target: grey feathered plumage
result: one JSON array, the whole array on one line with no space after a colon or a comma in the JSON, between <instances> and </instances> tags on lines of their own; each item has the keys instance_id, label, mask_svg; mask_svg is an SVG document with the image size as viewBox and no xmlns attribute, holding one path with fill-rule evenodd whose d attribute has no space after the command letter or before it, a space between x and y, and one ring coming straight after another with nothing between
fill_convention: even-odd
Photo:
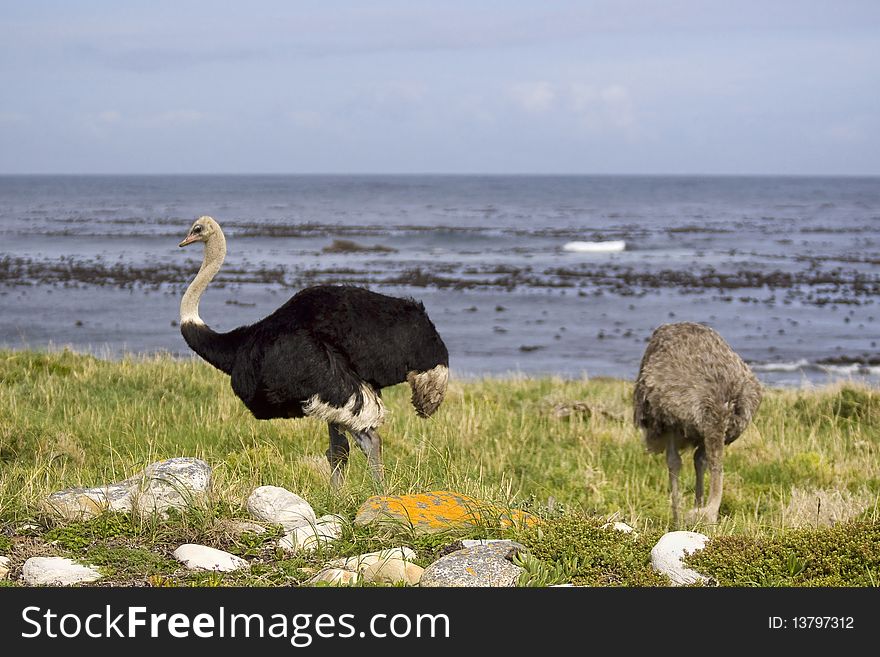
<instances>
[{"instance_id":1,"label":"grey feathered plumage","mask_svg":"<svg viewBox=\"0 0 880 657\"><path fill-rule=\"evenodd\" d=\"M698 508L702 501L702 474L708 464L710 472L710 496L706 509L697 509L705 520L716 521L721 492L721 462L723 446L739 438L757 411L762 398L762 386L749 367L716 331L698 323L682 322L659 326L652 335L642 359L634 391L634 423L643 430L647 449L653 453L667 452L674 517L677 524L677 481L680 464L679 451L688 446L696 447L695 464L698 477L696 489Z\"/></svg>"}]
</instances>

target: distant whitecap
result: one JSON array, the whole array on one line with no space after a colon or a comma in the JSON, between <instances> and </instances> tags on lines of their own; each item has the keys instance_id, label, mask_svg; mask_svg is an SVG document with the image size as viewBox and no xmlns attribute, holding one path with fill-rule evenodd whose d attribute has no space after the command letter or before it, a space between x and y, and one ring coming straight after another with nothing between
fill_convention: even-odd
<instances>
[{"instance_id":1,"label":"distant whitecap","mask_svg":"<svg viewBox=\"0 0 880 657\"><path fill-rule=\"evenodd\" d=\"M620 252L625 250L627 243L623 240L611 240L609 241L574 241L568 242L562 246L564 251L585 253L608 252Z\"/></svg>"},{"instance_id":2,"label":"distant whitecap","mask_svg":"<svg viewBox=\"0 0 880 657\"><path fill-rule=\"evenodd\" d=\"M754 363L750 364L753 370L761 372L794 372L799 371L810 366L810 363L805 359L792 362L782 362Z\"/></svg>"}]
</instances>

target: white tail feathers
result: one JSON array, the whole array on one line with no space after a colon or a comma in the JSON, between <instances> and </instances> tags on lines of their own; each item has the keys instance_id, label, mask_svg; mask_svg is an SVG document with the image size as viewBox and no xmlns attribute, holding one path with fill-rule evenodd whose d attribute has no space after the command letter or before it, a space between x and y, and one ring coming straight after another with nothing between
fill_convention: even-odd
<instances>
[{"instance_id":1,"label":"white tail feathers","mask_svg":"<svg viewBox=\"0 0 880 657\"><path fill-rule=\"evenodd\" d=\"M362 431L375 428L381 423L386 413L384 405L381 399L370 386L363 384L360 394L356 393L351 396L343 407L336 407L322 401L317 394L309 398L303 408L305 415L319 418L329 423L338 424L355 431ZM362 406L356 414L354 408L358 400L359 395Z\"/></svg>"}]
</instances>

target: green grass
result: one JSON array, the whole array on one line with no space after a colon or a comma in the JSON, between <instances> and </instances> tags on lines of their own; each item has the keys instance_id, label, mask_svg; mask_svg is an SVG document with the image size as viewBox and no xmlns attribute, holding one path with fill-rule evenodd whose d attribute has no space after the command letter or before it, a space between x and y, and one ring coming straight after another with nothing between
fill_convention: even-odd
<instances>
[{"instance_id":1,"label":"green grass","mask_svg":"<svg viewBox=\"0 0 880 657\"><path fill-rule=\"evenodd\" d=\"M687 561L700 572L712 577L722 586L880 586L880 525L876 522L853 522L840 524L822 531L795 530L771 536L751 537L733 535L716 537L704 550L690 557Z\"/></svg>"},{"instance_id":2,"label":"green grass","mask_svg":"<svg viewBox=\"0 0 880 657\"><path fill-rule=\"evenodd\" d=\"M327 427L314 419L256 421L233 394L226 377L200 361L155 357L108 361L69 352L0 351L0 553L12 555L15 563L32 554L65 554L93 560L116 582L164 584L300 584L326 558L405 542L417 549L424 566L461 536L393 537L349 526L342 540L323 554L291 559L276 552L264 538L237 539L223 529L224 519L247 517L245 501L255 486L266 484L284 486L309 500L318 514L338 513L350 519L361 502L376 491L362 455L353 448L347 483L339 493L332 493L324 453L327 447ZM449 489L505 505L531 510L547 520L539 529L510 533L531 547L534 583L560 577L590 585L647 585L659 583L647 565L651 545L670 525L665 459L646 454L630 416L632 386L628 381L511 378L452 382L444 405L431 420L417 419L408 402L409 390L403 385L384 391L389 417L382 430L388 493ZM880 390L849 384L813 390L769 390L753 425L725 451L725 488L719 524L699 530L735 545L725 557L737 561L743 544L799 563L801 542L787 543L787 536L830 536L816 545L830 547L845 527L876 527L880 486ZM46 513L42 502L49 493L74 486L93 486L124 479L151 462L176 456L201 457L213 466L214 490L201 505L169 519L106 515L88 522L63 525ZM181 542L202 542L253 558L256 564L247 575L192 575L175 569L170 554ZM808 583L871 584L879 581L877 561L866 558L864 572L852 574L806 566L797 574ZM728 573L713 562L719 584L787 585L801 581L767 564L765 577L749 569ZM836 519L854 522L815 530L826 521L818 500L837 493ZM599 528L610 516L633 525L640 535L632 540ZM683 468L684 494L692 496L693 468ZM478 536L498 535L485 527L469 533ZM852 528L855 537L877 536ZM856 557L846 563L858 571ZM798 508L788 508L796 495Z\"/></svg>"}]
</instances>

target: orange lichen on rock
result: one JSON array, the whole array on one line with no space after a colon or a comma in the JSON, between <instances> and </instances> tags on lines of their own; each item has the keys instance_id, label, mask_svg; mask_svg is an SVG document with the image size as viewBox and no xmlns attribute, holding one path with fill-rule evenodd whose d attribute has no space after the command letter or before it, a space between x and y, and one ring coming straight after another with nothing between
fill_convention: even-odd
<instances>
[{"instance_id":1,"label":"orange lichen on rock","mask_svg":"<svg viewBox=\"0 0 880 657\"><path fill-rule=\"evenodd\" d=\"M498 507L463 494L447 491L433 491L425 493L396 496L374 496L366 500L358 511L354 523L362 525L378 522L402 524L420 533L431 533L444 531L458 527L479 525L504 527L530 525L538 521L537 517L519 510Z\"/></svg>"}]
</instances>

